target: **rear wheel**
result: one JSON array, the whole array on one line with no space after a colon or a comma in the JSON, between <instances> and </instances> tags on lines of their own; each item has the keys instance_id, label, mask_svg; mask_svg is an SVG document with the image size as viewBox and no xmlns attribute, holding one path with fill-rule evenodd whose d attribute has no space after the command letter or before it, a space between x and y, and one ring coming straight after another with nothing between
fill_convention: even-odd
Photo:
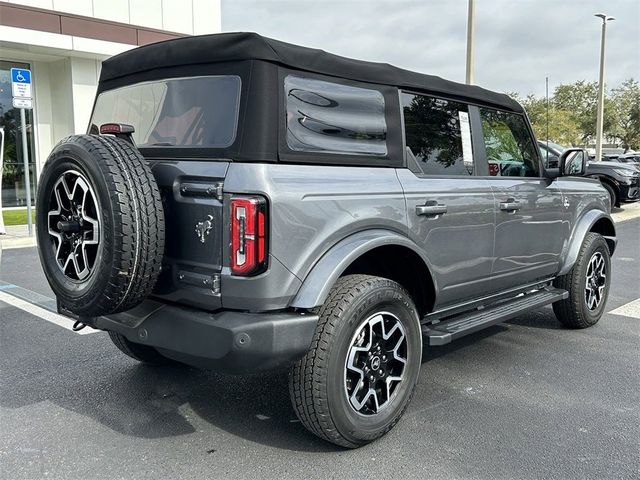
<instances>
[{"instance_id":1,"label":"rear wheel","mask_svg":"<svg viewBox=\"0 0 640 480\"><path fill-rule=\"evenodd\" d=\"M409 295L399 284L387 279L364 275L350 275L339 279L323 306L319 310L320 318L309 353L292 367L290 374L290 394L296 414L306 428L318 436L340 446L355 448L375 440L389 431L399 420L412 397L419 373L422 353L422 338L417 312Z\"/></svg>"},{"instance_id":2,"label":"rear wheel","mask_svg":"<svg viewBox=\"0 0 640 480\"><path fill-rule=\"evenodd\" d=\"M554 285L569 292L569 298L553 304L553 309L557 318L563 325L573 328L586 328L596 324L602 316L609 293L611 270L610 253L606 241L600 234L588 233L585 238L575 264L569 273L556 279Z\"/></svg>"}]
</instances>

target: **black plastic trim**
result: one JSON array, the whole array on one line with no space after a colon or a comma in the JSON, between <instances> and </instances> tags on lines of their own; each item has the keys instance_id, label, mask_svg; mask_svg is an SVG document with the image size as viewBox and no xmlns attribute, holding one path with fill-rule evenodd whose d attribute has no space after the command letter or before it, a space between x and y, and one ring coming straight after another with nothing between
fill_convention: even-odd
<instances>
[{"instance_id":1,"label":"black plastic trim","mask_svg":"<svg viewBox=\"0 0 640 480\"><path fill-rule=\"evenodd\" d=\"M130 341L159 349L164 355L191 365L231 373L247 373L271 369L300 358L307 352L317 325L318 316L306 312L250 313L231 311L208 312L151 300L147 300L134 309L118 314L94 319L91 325L99 329L114 331L122 334Z\"/></svg>"}]
</instances>

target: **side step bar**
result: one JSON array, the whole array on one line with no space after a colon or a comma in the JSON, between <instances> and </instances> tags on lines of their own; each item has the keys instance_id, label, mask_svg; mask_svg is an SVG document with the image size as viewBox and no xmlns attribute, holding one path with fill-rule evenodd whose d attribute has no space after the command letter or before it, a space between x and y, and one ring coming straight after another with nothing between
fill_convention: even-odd
<instances>
[{"instance_id":1,"label":"side step bar","mask_svg":"<svg viewBox=\"0 0 640 480\"><path fill-rule=\"evenodd\" d=\"M568 298L568 291L552 287L548 287L537 291L519 296L513 299L499 303L499 304L459 315L435 324L429 324L422 327L423 338L428 339L429 345L444 345L459 338L510 319L526 311L542 307L563 299Z\"/></svg>"}]
</instances>

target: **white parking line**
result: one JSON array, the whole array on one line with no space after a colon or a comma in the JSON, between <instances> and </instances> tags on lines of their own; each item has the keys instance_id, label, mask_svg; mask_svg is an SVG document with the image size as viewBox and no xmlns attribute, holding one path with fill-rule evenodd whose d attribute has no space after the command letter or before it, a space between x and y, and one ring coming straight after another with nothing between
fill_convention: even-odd
<instances>
[{"instance_id":1,"label":"white parking line","mask_svg":"<svg viewBox=\"0 0 640 480\"><path fill-rule=\"evenodd\" d=\"M638 298L609 312L609 314L618 315L640 319L640 298Z\"/></svg>"},{"instance_id":2,"label":"white parking line","mask_svg":"<svg viewBox=\"0 0 640 480\"><path fill-rule=\"evenodd\" d=\"M72 330L73 322L71 319L50 311L9 294L3 291L0 291L0 301L27 312L51 323L81 335L95 333L99 331L88 327L76 332Z\"/></svg>"}]
</instances>

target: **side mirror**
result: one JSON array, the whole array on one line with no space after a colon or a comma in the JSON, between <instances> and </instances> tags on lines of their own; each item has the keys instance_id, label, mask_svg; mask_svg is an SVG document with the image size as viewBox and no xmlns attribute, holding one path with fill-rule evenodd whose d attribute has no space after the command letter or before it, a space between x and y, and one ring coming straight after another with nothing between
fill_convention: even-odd
<instances>
[{"instance_id":1,"label":"side mirror","mask_svg":"<svg viewBox=\"0 0 640 480\"><path fill-rule=\"evenodd\" d=\"M564 151L560 157L559 162L560 176L582 176L586 174L587 166L589 158L588 153L586 150L579 148L571 148Z\"/></svg>"}]
</instances>

